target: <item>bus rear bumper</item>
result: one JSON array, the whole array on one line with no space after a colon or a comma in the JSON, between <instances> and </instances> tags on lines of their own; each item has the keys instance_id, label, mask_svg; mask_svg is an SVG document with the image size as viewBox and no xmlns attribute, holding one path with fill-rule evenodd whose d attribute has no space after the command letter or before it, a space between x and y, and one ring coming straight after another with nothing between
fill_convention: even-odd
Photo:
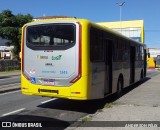
<instances>
[{"instance_id":1,"label":"bus rear bumper","mask_svg":"<svg viewBox=\"0 0 160 130\"><path fill-rule=\"evenodd\" d=\"M89 98L89 91L90 85L88 80L88 76L84 76L82 77L75 83L70 86L45 86L41 85L33 84L22 75L21 78L21 88L22 94L29 95L34 95L46 97L63 98L67 99L82 100L88 100Z\"/></svg>"}]
</instances>

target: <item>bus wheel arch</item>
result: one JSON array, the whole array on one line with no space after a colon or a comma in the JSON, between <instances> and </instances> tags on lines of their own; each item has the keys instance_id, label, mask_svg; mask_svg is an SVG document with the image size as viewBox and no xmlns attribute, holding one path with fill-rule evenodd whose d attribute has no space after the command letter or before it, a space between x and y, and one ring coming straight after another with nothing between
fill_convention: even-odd
<instances>
[{"instance_id":1,"label":"bus wheel arch","mask_svg":"<svg viewBox=\"0 0 160 130\"><path fill-rule=\"evenodd\" d=\"M124 86L124 79L122 74L120 74L117 82L117 96L121 97L120 96L122 95L122 91Z\"/></svg>"}]
</instances>

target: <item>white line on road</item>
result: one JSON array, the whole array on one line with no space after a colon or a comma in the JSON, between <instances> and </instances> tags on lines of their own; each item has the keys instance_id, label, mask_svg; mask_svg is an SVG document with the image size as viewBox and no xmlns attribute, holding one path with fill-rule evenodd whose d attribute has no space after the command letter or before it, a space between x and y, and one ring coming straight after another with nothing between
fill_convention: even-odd
<instances>
[{"instance_id":1,"label":"white line on road","mask_svg":"<svg viewBox=\"0 0 160 130\"><path fill-rule=\"evenodd\" d=\"M0 96L3 95L11 94L14 93L22 91L20 90L16 90L18 91L9 92L0 94Z\"/></svg>"},{"instance_id":2,"label":"white line on road","mask_svg":"<svg viewBox=\"0 0 160 130\"><path fill-rule=\"evenodd\" d=\"M56 98L52 98L54 99L51 99L41 102L41 104L47 103L51 101L56 100Z\"/></svg>"},{"instance_id":3,"label":"white line on road","mask_svg":"<svg viewBox=\"0 0 160 130\"><path fill-rule=\"evenodd\" d=\"M19 109L8 113L3 114L2 116L6 116L19 112L23 110L25 110L25 108L21 108L23 109Z\"/></svg>"}]
</instances>

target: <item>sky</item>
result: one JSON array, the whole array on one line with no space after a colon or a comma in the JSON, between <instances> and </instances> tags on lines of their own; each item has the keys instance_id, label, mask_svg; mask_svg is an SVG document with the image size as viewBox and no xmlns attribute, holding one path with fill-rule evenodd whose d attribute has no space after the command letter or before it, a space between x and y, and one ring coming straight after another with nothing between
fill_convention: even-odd
<instances>
[{"instance_id":1,"label":"sky","mask_svg":"<svg viewBox=\"0 0 160 130\"><path fill-rule=\"evenodd\" d=\"M120 11L119 6L115 3L119 3L123 2L127 3L122 7L122 21L131 20L144 20L145 36L145 44L150 48L160 48L160 0L0 0L0 12L7 9L11 10L13 14L30 14L35 18L41 16L74 16L78 18L84 18L89 20L93 22L106 22L119 21L120 17Z\"/></svg>"}]
</instances>

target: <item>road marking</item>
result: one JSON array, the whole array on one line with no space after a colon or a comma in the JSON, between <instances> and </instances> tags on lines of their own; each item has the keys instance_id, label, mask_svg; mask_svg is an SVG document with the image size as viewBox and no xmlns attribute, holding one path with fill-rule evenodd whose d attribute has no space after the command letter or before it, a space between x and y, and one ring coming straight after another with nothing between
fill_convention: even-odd
<instances>
[{"instance_id":1,"label":"road marking","mask_svg":"<svg viewBox=\"0 0 160 130\"><path fill-rule=\"evenodd\" d=\"M56 100L56 98L52 98L54 99L51 99L41 102L41 104L47 103L51 101Z\"/></svg>"},{"instance_id":2,"label":"road marking","mask_svg":"<svg viewBox=\"0 0 160 130\"><path fill-rule=\"evenodd\" d=\"M3 114L2 116L6 116L19 112L23 110L25 110L25 108L21 108L23 109L19 109L8 113Z\"/></svg>"},{"instance_id":3,"label":"road marking","mask_svg":"<svg viewBox=\"0 0 160 130\"><path fill-rule=\"evenodd\" d=\"M16 90L18 91L8 92L0 94L0 96L3 95L4 95L10 94L22 91L20 90Z\"/></svg>"}]
</instances>

